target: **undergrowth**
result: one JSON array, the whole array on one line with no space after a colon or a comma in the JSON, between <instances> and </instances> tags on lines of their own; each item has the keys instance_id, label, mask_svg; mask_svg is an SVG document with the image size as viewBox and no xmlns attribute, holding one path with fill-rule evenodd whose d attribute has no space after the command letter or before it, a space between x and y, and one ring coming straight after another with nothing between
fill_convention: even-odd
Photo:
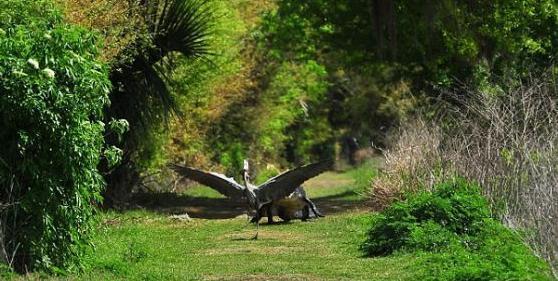
<instances>
[{"instance_id":1,"label":"undergrowth","mask_svg":"<svg viewBox=\"0 0 558 281\"><path fill-rule=\"evenodd\" d=\"M427 280L550 280L550 271L545 262L534 256L531 251L523 242L519 234L505 227L497 221L491 218L487 201L480 194L478 186L459 178L436 185L430 190L411 195L404 201L395 203L376 216L362 249L370 256L382 256L415 253L419 256L419 260L424 266L418 267L422 276Z\"/></svg>"}]
</instances>

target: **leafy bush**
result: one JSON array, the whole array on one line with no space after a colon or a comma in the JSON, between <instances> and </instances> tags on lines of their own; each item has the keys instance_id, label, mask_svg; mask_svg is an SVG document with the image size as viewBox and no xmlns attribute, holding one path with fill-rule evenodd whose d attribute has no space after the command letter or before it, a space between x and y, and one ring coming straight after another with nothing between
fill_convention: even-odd
<instances>
[{"instance_id":1,"label":"leafy bush","mask_svg":"<svg viewBox=\"0 0 558 281\"><path fill-rule=\"evenodd\" d=\"M487 201L480 195L478 187L460 178L434 186L431 192L423 192L410 196L404 201L395 203L375 217L372 227L368 233L368 238L361 248L369 255L387 255L397 252L408 252L419 253L419 260L426 265L423 274L430 280L508 280L512 279L523 280L545 280L550 278L548 266L538 258L534 257L529 248L525 246L518 234L511 231L496 221L491 219Z\"/></svg>"},{"instance_id":2,"label":"leafy bush","mask_svg":"<svg viewBox=\"0 0 558 281\"><path fill-rule=\"evenodd\" d=\"M60 15L49 1L0 0L0 127L0 191L1 219L0 224L2 260L20 270L48 269L55 271L59 269L71 269L78 264L83 248L88 245L88 238L95 202L99 202L103 180L97 169L103 150L103 139L104 125L101 121L103 108L107 104L110 84L106 67L96 60L98 39L89 32L63 23Z\"/></svg>"},{"instance_id":3,"label":"leafy bush","mask_svg":"<svg viewBox=\"0 0 558 281\"><path fill-rule=\"evenodd\" d=\"M422 192L412 196L402 202L397 202L388 208L378 217L369 233L369 239L363 246L370 255L386 255L402 248L407 248L412 245L416 246L425 245L425 248L432 248L427 244L434 244L424 240L423 236L445 230L443 233L459 235L476 235L482 227L482 222L490 216L486 201L480 194L477 186L468 183L462 179L457 179L452 182L448 182L435 186L433 192ZM434 237L432 243L440 237ZM417 238L415 242L412 237Z\"/></svg>"},{"instance_id":4,"label":"leafy bush","mask_svg":"<svg viewBox=\"0 0 558 281\"><path fill-rule=\"evenodd\" d=\"M481 231L474 237L462 237L448 236L446 242L450 242L444 250L433 254L424 252L418 254L418 260L424 270L418 274L422 280L528 280L553 280L550 275L550 269L546 263L533 255L532 250L525 246L518 234L513 232L494 220L484 221Z\"/></svg>"}]
</instances>

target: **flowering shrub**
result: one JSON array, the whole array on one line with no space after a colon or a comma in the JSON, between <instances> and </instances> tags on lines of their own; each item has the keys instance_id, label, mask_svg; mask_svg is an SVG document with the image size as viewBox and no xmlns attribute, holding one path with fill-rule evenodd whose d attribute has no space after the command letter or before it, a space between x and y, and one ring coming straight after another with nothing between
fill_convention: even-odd
<instances>
[{"instance_id":1,"label":"flowering shrub","mask_svg":"<svg viewBox=\"0 0 558 281\"><path fill-rule=\"evenodd\" d=\"M109 83L107 68L97 61L97 38L88 31L65 24L53 5L48 1L0 0L0 128L0 237L0 254L3 261L19 270L45 269L53 271L74 269L86 245L95 203L99 201L104 179L96 170L104 149L102 114L103 108L108 102Z\"/></svg>"}]
</instances>

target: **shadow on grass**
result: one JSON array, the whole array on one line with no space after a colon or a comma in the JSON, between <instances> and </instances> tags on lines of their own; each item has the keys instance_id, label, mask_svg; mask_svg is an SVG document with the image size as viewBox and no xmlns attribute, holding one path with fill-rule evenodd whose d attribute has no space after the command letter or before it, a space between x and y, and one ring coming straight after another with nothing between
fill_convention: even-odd
<instances>
[{"instance_id":1,"label":"shadow on grass","mask_svg":"<svg viewBox=\"0 0 558 281\"><path fill-rule=\"evenodd\" d=\"M324 215L333 214L354 210L361 209L365 207L365 201L359 197L357 197L354 191L345 191L345 192L328 196L322 197L313 198L312 200L318 207L318 208Z\"/></svg>"},{"instance_id":2,"label":"shadow on grass","mask_svg":"<svg viewBox=\"0 0 558 281\"><path fill-rule=\"evenodd\" d=\"M186 213L193 218L216 219L223 219L234 218L238 216L246 214L246 205L244 202L227 198L216 198L196 197L172 193L135 193L132 198L132 208L141 209L145 209L167 214L179 214Z\"/></svg>"},{"instance_id":3,"label":"shadow on grass","mask_svg":"<svg viewBox=\"0 0 558 281\"><path fill-rule=\"evenodd\" d=\"M228 219L238 217L246 214L246 210L247 204L241 200L235 200L227 198L216 198L196 197L172 193L135 193L132 198L131 209L145 209L166 214L181 214L186 213L192 218L215 219ZM312 199L322 213L327 216L351 210L363 208L364 204L362 200L354 199L350 199L347 197L354 197L354 192L349 191L338 194L322 197ZM261 220L266 225L268 221ZM275 224L281 223L276 220Z\"/></svg>"}]
</instances>

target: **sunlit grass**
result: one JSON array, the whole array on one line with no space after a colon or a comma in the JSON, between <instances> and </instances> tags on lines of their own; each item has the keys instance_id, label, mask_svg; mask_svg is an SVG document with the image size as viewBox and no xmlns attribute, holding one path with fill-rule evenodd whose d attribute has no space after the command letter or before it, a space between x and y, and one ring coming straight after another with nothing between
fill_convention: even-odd
<instances>
[{"instance_id":1,"label":"sunlit grass","mask_svg":"<svg viewBox=\"0 0 558 281\"><path fill-rule=\"evenodd\" d=\"M194 197L211 198L225 198L225 196L216 191L215 190L205 186L200 185L196 185L189 188L182 193L183 195L188 196Z\"/></svg>"},{"instance_id":2,"label":"sunlit grass","mask_svg":"<svg viewBox=\"0 0 558 281\"><path fill-rule=\"evenodd\" d=\"M375 258L363 258L359 249L371 220L365 211L348 211L310 222L295 221L291 223L261 226L258 240L251 240L255 233L255 227L242 218L215 220L196 219L189 222L174 221L165 215L143 211L134 211L121 214L104 214L104 222L94 240L98 249L87 256L88 271L80 279L91 280L95 279L188 280L208 279L213 280L262 280L271 279L294 280L393 280L412 276L411 272L401 272L401 266L411 266L414 259L407 257ZM317 200L332 198L327 204L335 204L335 200L357 203L363 199L360 192L363 187L358 183L359 177L370 177L375 169L370 164L348 172L329 172L305 184L310 197ZM220 194L204 186L196 186L185 191L184 195L195 197L220 198Z\"/></svg>"},{"instance_id":3,"label":"sunlit grass","mask_svg":"<svg viewBox=\"0 0 558 281\"><path fill-rule=\"evenodd\" d=\"M405 272L400 269L413 265L413 259L408 257L374 258L363 258L358 248L370 223L369 216L362 213L347 213L306 223L298 222L274 225L263 225L260 229L259 240L250 240L255 233L255 228L242 219L220 220L195 220L191 222L179 222L157 214L141 212L133 212L122 215L106 214L105 223L94 240L98 250L89 255L86 261L90 266L88 273L81 275L79 279L92 280L126 279L137 280L192 280L196 279L233 280L263 280L267 279L300 280L397 280L405 276L410 277L412 272Z\"/></svg>"},{"instance_id":4,"label":"sunlit grass","mask_svg":"<svg viewBox=\"0 0 558 281\"><path fill-rule=\"evenodd\" d=\"M441 254L424 252L418 253L401 252L387 257L365 257L360 248L372 223L372 216L363 203L362 191L367 187L368 181L376 172L375 164L369 163L362 167L344 172L328 172L306 183L306 188L311 197L326 214L325 218L306 222L296 221L271 225L261 224L259 232L259 239L251 240L256 232L255 226L247 223L246 218L221 219L194 219L190 221L174 220L166 212L138 210L121 213L109 212L101 214L98 229L93 239L96 248L85 256L86 267L82 274L57 277L36 274L14 278L40 280L50 279L79 280L417 280L427 276L430 268L429 260ZM204 186L196 186L186 191L185 195L212 198L220 196ZM451 258L453 253L443 253Z\"/></svg>"}]
</instances>

